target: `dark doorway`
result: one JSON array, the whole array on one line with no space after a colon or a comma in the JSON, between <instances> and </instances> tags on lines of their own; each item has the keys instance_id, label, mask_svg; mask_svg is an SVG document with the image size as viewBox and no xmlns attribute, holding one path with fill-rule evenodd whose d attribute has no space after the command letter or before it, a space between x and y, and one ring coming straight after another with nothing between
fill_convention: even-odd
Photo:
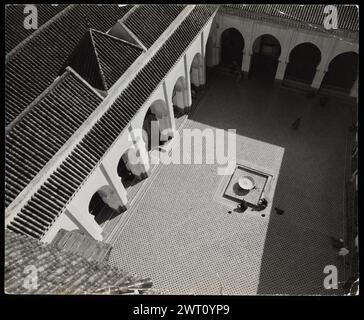
<instances>
[{"instance_id":1,"label":"dark doorway","mask_svg":"<svg viewBox=\"0 0 364 320\"><path fill-rule=\"evenodd\" d=\"M152 121L157 121L157 120L156 116L152 113L150 108L149 108L146 114L143 124L143 134L144 142L146 143L147 151L151 151L151 137L152 131L151 133L152 127L151 128Z\"/></svg>"},{"instance_id":2,"label":"dark doorway","mask_svg":"<svg viewBox=\"0 0 364 320\"><path fill-rule=\"evenodd\" d=\"M222 33L221 38L221 58L220 62L221 66L229 68L234 66L234 62L236 63L238 68L241 69L242 61L243 57L244 43L244 39L240 32L233 28L229 28Z\"/></svg>"},{"instance_id":3,"label":"dark doorway","mask_svg":"<svg viewBox=\"0 0 364 320\"><path fill-rule=\"evenodd\" d=\"M89 213L92 215L96 217L104 208L106 205L98 193L96 192L91 199L89 205Z\"/></svg>"},{"instance_id":4,"label":"dark doorway","mask_svg":"<svg viewBox=\"0 0 364 320\"><path fill-rule=\"evenodd\" d=\"M321 89L322 88L339 91L349 94L352 87L357 77L358 67L358 54L354 52L347 52L338 55L330 62L327 73L326 73L321 85Z\"/></svg>"},{"instance_id":5,"label":"dark doorway","mask_svg":"<svg viewBox=\"0 0 364 320\"><path fill-rule=\"evenodd\" d=\"M307 84L311 84L315 76L317 67L321 60L321 53L319 49L314 44L310 43L303 43L296 46L291 52L289 57L289 61L284 78L295 81L302 82Z\"/></svg>"},{"instance_id":6,"label":"dark doorway","mask_svg":"<svg viewBox=\"0 0 364 320\"><path fill-rule=\"evenodd\" d=\"M274 80L275 78L277 67L279 62L278 59L281 53L281 47L277 39L271 35L266 34L261 36L256 39L253 45L253 53L251 59L251 63L249 72L249 76L253 78L263 78L269 80Z\"/></svg>"},{"instance_id":7,"label":"dark doorway","mask_svg":"<svg viewBox=\"0 0 364 320\"><path fill-rule=\"evenodd\" d=\"M159 99L153 102L147 111L144 119L143 126L143 139L146 145L147 151L149 151L165 144L168 139L165 135L167 134L164 132L170 130L170 122L166 127L165 121L169 114L168 109L165 102ZM153 132L158 129L160 131ZM152 140L152 134L157 136L153 136ZM160 121L164 121L163 123ZM164 134L164 136L161 135Z\"/></svg>"},{"instance_id":8,"label":"dark doorway","mask_svg":"<svg viewBox=\"0 0 364 320\"><path fill-rule=\"evenodd\" d=\"M122 185L123 183L124 188L128 188L129 186L133 185L135 178L134 174L128 169L125 163L125 162L127 158L127 151L120 159L118 163L117 169L117 173L118 175L121 179Z\"/></svg>"},{"instance_id":9,"label":"dark doorway","mask_svg":"<svg viewBox=\"0 0 364 320\"><path fill-rule=\"evenodd\" d=\"M94 216L95 221L100 225L101 225L108 220L113 214L117 214L117 212L113 209L108 206L102 199L98 192L96 192L92 197L89 204L89 213Z\"/></svg>"}]
</instances>

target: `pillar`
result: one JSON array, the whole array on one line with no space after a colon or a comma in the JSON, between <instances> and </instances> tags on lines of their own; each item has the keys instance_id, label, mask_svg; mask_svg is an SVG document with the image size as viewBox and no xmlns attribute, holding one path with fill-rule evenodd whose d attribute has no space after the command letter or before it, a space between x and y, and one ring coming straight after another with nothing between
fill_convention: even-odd
<instances>
[{"instance_id":1,"label":"pillar","mask_svg":"<svg viewBox=\"0 0 364 320\"><path fill-rule=\"evenodd\" d=\"M327 72L323 70L316 70L316 73L312 82L311 87L315 89L319 89L321 86L323 80L326 73Z\"/></svg>"},{"instance_id":2,"label":"pillar","mask_svg":"<svg viewBox=\"0 0 364 320\"><path fill-rule=\"evenodd\" d=\"M203 57L200 59L202 60L200 65L199 72L200 85L203 86L206 84L206 69L205 58Z\"/></svg>"},{"instance_id":3,"label":"pillar","mask_svg":"<svg viewBox=\"0 0 364 320\"><path fill-rule=\"evenodd\" d=\"M136 154L139 160L140 169L141 173L139 177L141 179L143 179L149 176L150 170L149 154L146 148L144 140L140 137L136 137L136 139L134 145L137 152Z\"/></svg>"},{"instance_id":4,"label":"pillar","mask_svg":"<svg viewBox=\"0 0 364 320\"><path fill-rule=\"evenodd\" d=\"M192 98L190 82L190 73L188 69L187 57L185 53L184 57L184 61L185 81L185 89L183 95L185 99L183 99L183 109L182 111L187 113L191 107L192 103ZM184 101L186 101L186 106L184 102Z\"/></svg>"},{"instance_id":5,"label":"pillar","mask_svg":"<svg viewBox=\"0 0 364 320\"><path fill-rule=\"evenodd\" d=\"M199 77L200 85L203 86L206 84L206 63L205 58L206 60L206 55L205 38L205 34L203 30L201 33L201 55L199 63Z\"/></svg>"},{"instance_id":6,"label":"pillar","mask_svg":"<svg viewBox=\"0 0 364 320\"><path fill-rule=\"evenodd\" d=\"M276 80L281 81L285 78L284 77L287 65L287 62L283 61L279 61L277 68L276 74L275 77Z\"/></svg>"},{"instance_id":7,"label":"pillar","mask_svg":"<svg viewBox=\"0 0 364 320\"><path fill-rule=\"evenodd\" d=\"M243 52L243 59L241 69L243 73L248 74L250 70L251 57L251 53L247 53Z\"/></svg>"},{"instance_id":8,"label":"pillar","mask_svg":"<svg viewBox=\"0 0 364 320\"><path fill-rule=\"evenodd\" d=\"M212 65L214 66L219 65L220 61L220 47L219 45L215 45L213 48L212 57Z\"/></svg>"},{"instance_id":9,"label":"pillar","mask_svg":"<svg viewBox=\"0 0 364 320\"><path fill-rule=\"evenodd\" d=\"M80 230L84 231L96 240L101 241L103 240L102 233L102 229L97 223L92 215L88 213L83 213L77 208L69 204L65 210L65 212L66 216L76 224Z\"/></svg>"},{"instance_id":10,"label":"pillar","mask_svg":"<svg viewBox=\"0 0 364 320\"><path fill-rule=\"evenodd\" d=\"M220 50L220 41L218 38L218 33L217 31L218 27L219 26L214 23L213 22L210 33L212 33L212 40L211 62L212 66L215 66L219 64Z\"/></svg>"},{"instance_id":11,"label":"pillar","mask_svg":"<svg viewBox=\"0 0 364 320\"><path fill-rule=\"evenodd\" d=\"M159 125L159 129L161 133L161 140L163 141L167 141L171 135L172 136L173 136L171 132L170 122L169 115L165 115L158 119Z\"/></svg>"},{"instance_id":12,"label":"pillar","mask_svg":"<svg viewBox=\"0 0 364 320\"><path fill-rule=\"evenodd\" d=\"M168 138L173 138L175 134L176 128L175 119L174 114L173 105L169 99L166 85L164 80L163 85L163 89L164 99L167 106L168 112L168 118L170 131L168 134Z\"/></svg>"},{"instance_id":13,"label":"pillar","mask_svg":"<svg viewBox=\"0 0 364 320\"><path fill-rule=\"evenodd\" d=\"M112 208L120 212L126 211L129 206L127 196L127 192L122 183L120 179L117 175L115 172L115 168L111 168L107 163L101 163L99 167L102 173L107 181L109 186L113 190L114 197L109 199L106 194L106 199L101 193L100 196L104 199L102 200Z\"/></svg>"}]
</instances>

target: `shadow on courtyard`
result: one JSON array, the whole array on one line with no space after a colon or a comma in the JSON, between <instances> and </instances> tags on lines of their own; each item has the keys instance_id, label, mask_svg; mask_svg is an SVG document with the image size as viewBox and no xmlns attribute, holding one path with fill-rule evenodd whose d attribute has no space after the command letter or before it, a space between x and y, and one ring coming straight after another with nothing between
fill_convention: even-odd
<instances>
[{"instance_id":1,"label":"shadow on courtyard","mask_svg":"<svg viewBox=\"0 0 364 320\"><path fill-rule=\"evenodd\" d=\"M261 82L257 79L236 82L233 77L210 74L204 109L209 106L208 115L197 110L192 120L223 129L235 128L238 135L279 146L285 150L276 187L271 213L267 215L269 220L261 262L257 294L339 294L338 290L324 290L323 283L325 277L324 268L328 265L338 266L340 280L342 273L340 268L342 264L330 242L331 237L342 237L343 197L345 157L347 129L351 124L351 107L331 99L326 107L321 107L317 98L309 98L303 93L278 88L269 82ZM297 118L301 118L301 124L298 130L292 130L291 125ZM277 214L275 208L283 210L283 214Z\"/></svg>"}]
</instances>

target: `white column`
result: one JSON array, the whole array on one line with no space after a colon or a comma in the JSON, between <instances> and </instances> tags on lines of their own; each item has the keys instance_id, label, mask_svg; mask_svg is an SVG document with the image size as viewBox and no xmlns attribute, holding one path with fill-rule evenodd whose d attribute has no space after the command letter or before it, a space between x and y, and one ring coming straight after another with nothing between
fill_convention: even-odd
<instances>
[{"instance_id":1,"label":"white column","mask_svg":"<svg viewBox=\"0 0 364 320\"><path fill-rule=\"evenodd\" d=\"M243 59L242 63L241 70L246 73L249 73L251 60L251 55L252 54L243 52Z\"/></svg>"},{"instance_id":2,"label":"white column","mask_svg":"<svg viewBox=\"0 0 364 320\"><path fill-rule=\"evenodd\" d=\"M102 229L97 223L94 218L91 214L83 214L76 208L69 204L65 210L65 212L66 216L70 219L83 231L87 233L92 237L97 240L101 241L103 240L102 233Z\"/></svg>"},{"instance_id":3,"label":"white column","mask_svg":"<svg viewBox=\"0 0 364 320\"><path fill-rule=\"evenodd\" d=\"M326 71L316 70L316 73L312 82L311 87L317 89L319 89L326 73Z\"/></svg>"},{"instance_id":4,"label":"white column","mask_svg":"<svg viewBox=\"0 0 364 320\"><path fill-rule=\"evenodd\" d=\"M219 64L220 56L220 39L218 35L218 29L217 25L218 23L214 22L212 26L212 30L209 32L213 32L213 37L212 54L212 65L215 66Z\"/></svg>"},{"instance_id":5,"label":"white column","mask_svg":"<svg viewBox=\"0 0 364 320\"><path fill-rule=\"evenodd\" d=\"M163 89L164 97L168 110L168 116L170 131L168 135L168 136L173 138L175 134L176 128L174 113L173 106L173 102L172 104L168 97L167 88L164 80L163 85Z\"/></svg>"},{"instance_id":6,"label":"white column","mask_svg":"<svg viewBox=\"0 0 364 320\"><path fill-rule=\"evenodd\" d=\"M283 80L284 78L285 73L287 65L288 64L284 61L279 61L277 68L276 75L275 74L275 79L279 80Z\"/></svg>"},{"instance_id":7,"label":"white column","mask_svg":"<svg viewBox=\"0 0 364 320\"><path fill-rule=\"evenodd\" d=\"M112 174L115 168L111 168L107 163L100 163L100 170L104 176L112 190L115 196L109 199L103 199L105 203L109 205L112 208L116 210L124 211L128 209L128 205L127 192L117 174Z\"/></svg>"},{"instance_id":8,"label":"white column","mask_svg":"<svg viewBox=\"0 0 364 320\"><path fill-rule=\"evenodd\" d=\"M220 62L220 47L219 45L215 45L213 48L212 64L215 66L219 64Z\"/></svg>"},{"instance_id":9,"label":"white column","mask_svg":"<svg viewBox=\"0 0 364 320\"><path fill-rule=\"evenodd\" d=\"M358 97L358 78L357 78L354 83L350 92L350 96L355 98Z\"/></svg>"},{"instance_id":10,"label":"white column","mask_svg":"<svg viewBox=\"0 0 364 320\"><path fill-rule=\"evenodd\" d=\"M199 62L199 79L200 85L204 86L206 83L206 57L205 38L205 34L202 30L201 35L201 58Z\"/></svg>"},{"instance_id":11,"label":"white column","mask_svg":"<svg viewBox=\"0 0 364 320\"><path fill-rule=\"evenodd\" d=\"M167 141L169 137L170 135L171 137L170 130L170 123L169 116L167 115L160 118L158 119L159 125L159 129L161 133L161 140L163 141Z\"/></svg>"},{"instance_id":12,"label":"white column","mask_svg":"<svg viewBox=\"0 0 364 320\"><path fill-rule=\"evenodd\" d=\"M199 75L200 81L200 85L204 86L206 83L206 67L205 60L203 57L202 60L199 70L200 72L200 77Z\"/></svg>"},{"instance_id":13,"label":"white column","mask_svg":"<svg viewBox=\"0 0 364 320\"><path fill-rule=\"evenodd\" d=\"M143 179L149 176L150 168L149 156L144 140L140 137L139 136L135 138L134 145L136 152L136 156L139 162L140 173L138 176L139 179Z\"/></svg>"},{"instance_id":14,"label":"white column","mask_svg":"<svg viewBox=\"0 0 364 320\"><path fill-rule=\"evenodd\" d=\"M188 69L188 67L187 58L186 53L183 58L184 60L185 78L185 82L186 88L184 93L185 97L184 101L186 101L187 105L184 105L184 109L186 109L182 111L188 111L192 104L192 99L190 81L190 73Z\"/></svg>"},{"instance_id":15,"label":"white column","mask_svg":"<svg viewBox=\"0 0 364 320\"><path fill-rule=\"evenodd\" d=\"M149 155L145 143L142 136L142 130L133 130L130 125L129 131L133 144L128 151L128 169L131 170L131 166L133 166L134 173L139 179L143 179L149 176L150 166Z\"/></svg>"}]
</instances>

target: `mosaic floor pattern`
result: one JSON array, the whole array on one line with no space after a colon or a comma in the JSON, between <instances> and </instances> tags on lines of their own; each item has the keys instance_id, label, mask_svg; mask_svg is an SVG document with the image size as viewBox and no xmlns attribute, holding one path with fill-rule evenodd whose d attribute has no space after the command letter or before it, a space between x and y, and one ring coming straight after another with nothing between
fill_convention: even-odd
<instances>
[{"instance_id":1,"label":"mosaic floor pattern","mask_svg":"<svg viewBox=\"0 0 364 320\"><path fill-rule=\"evenodd\" d=\"M211 84L193 117L186 122L185 128L237 128L237 159L242 161L253 163L272 172L276 178L272 183L273 200L264 211L265 216L258 215L249 209L243 213L235 212L214 199L215 193L223 178L217 174L217 165L160 165L146 181L145 185L117 227L110 241L114 247L109 258L112 265L152 278L155 288L166 294L217 294L239 295L272 294L340 294L338 290L323 289L324 267L329 264L338 266L340 279L340 261L330 243L330 236L341 237L342 227L346 133L351 119L350 108L340 102L332 101L324 108L320 107L316 99L308 100L303 94L250 81L237 83L231 78L219 75L208 80ZM301 116L301 128L297 131L291 131L290 124ZM274 207L284 209L284 215L276 215Z\"/></svg>"}]
</instances>

